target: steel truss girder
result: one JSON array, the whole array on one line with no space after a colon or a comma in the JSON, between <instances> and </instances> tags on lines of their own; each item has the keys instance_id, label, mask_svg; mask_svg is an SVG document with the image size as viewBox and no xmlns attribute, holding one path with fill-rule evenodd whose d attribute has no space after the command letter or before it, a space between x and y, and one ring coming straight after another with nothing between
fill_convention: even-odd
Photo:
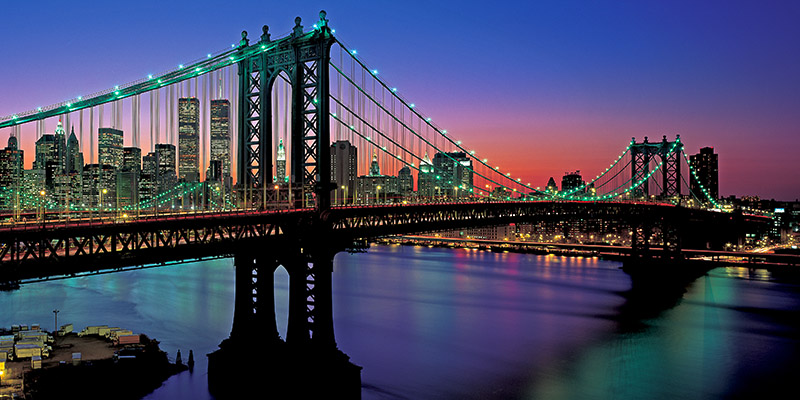
<instances>
[{"instance_id":1,"label":"steel truss girder","mask_svg":"<svg viewBox=\"0 0 800 400\"><path fill-rule=\"evenodd\" d=\"M57 226L39 230L8 230L0 233L0 274L11 268L29 266L32 272L41 264L56 265L69 259L68 268L81 268L96 263L101 269L106 259L109 264L119 263L135 265L144 263L156 251L166 259L194 258L181 252L195 250L224 253L253 240L274 239L282 236L288 216L263 214L249 217L235 216L231 219L204 218L200 216L179 221L154 221L86 227ZM168 249L177 250L175 254L161 253ZM37 275L33 272L28 275Z\"/></svg>"}]
</instances>

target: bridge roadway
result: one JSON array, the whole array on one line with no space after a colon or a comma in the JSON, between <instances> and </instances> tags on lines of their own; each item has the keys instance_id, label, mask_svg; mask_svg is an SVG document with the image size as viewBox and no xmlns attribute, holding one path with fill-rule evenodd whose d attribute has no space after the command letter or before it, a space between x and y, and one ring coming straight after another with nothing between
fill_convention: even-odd
<instances>
[{"instance_id":1,"label":"bridge roadway","mask_svg":"<svg viewBox=\"0 0 800 400\"><path fill-rule=\"evenodd\" d=\"M166 214L119 220L115 219L56 221L0 226L0 282L13 282L90 272L109 271L123 268L213 257L233 256L239 252L268 251L279 251L286 248L323 247L334 253L356 247L369 239L384 236L527 222L599 220L620 222L651 234L678 235L670 240L687 243L714 238L721 244L747 232L766 229L770 220L764 217L686 208L662 203L639 202L527 201L469 202L334 207L322 212L312 209L213 212ZM638 246L650 247L646 240Z\"/></svg>"}]
</instances>

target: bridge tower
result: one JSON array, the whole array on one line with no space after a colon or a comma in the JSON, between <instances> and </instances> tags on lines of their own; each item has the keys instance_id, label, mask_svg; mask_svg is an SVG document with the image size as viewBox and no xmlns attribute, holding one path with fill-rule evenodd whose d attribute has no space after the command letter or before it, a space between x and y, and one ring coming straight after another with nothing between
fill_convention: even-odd
<instances>
[{"instance_id":1,"label":"bridge tower","mask_svg":"<svg viewBox=\"0 0 800 400\"><path fill-rule=\"evenodd\" d=\"M330 208L330 191L333 187L330 178L329 86L329 71L330 49L335 40L329 27L325 12L321 11L319 20L312 31L304 32L300 17L295 18L295 25L290 36L272 41L266 24L258 42L250 46L246 31L242 32L239 48L242 54L249 54L238 63L239 85L239 113L238 136L240 145L237 158L240 195L247 204L267 204L276 193L269 189L273 183L272 164L272 117L272 88L281 71L287 74L292 91L291 110L291 161L290 172L294 208L313 206L320 211ZM253 54L252 49L264 49Z\"/></svg>"},{"instance_id":2,"label":"bridge tower","mask_svg":"<svg viewBox=\"0 0 800 400\"><path fill-rule=\"evenodd\" d=\"M336 241L323 217L330 208L331 182L329 108L329 74L330 48L335 41L323 10L313 29L305 33L299 16L289 37L272 40L266 25L258 42L251 45L245 30L238 47L239 63L238 183L240 200L250 207L266 207L278 193L273 189L272 140L272 88L281 73L286 73L292 90L289 168L290 184L288 193L292 208L314 207L315 211L283 224L280 228L286 238L277 247L254 243L235 249L236 286L234 320L230 338L220 343L220 350L209 355L209 387L216 396L225 396L229 388L223 388L229 380L243 380L251 385L271 380L270 389L286 397L318 397L341 393L346 398L358 398L360 394L360 368L349 362L349 358L336 347L333 325L332 286L333 257L347 246ZM273 274L280 265L289 272L289 319L285 341L280 338L276 327ZM261 361L253 366L240 358L249 358L266 344L269 363ZM252 340L253 334L262 338L257 346ZM232 369L231 365L246 366Z\"/></svg>"},{"instance_id":3,"label":"bridge tower","mask_svg":"<svg viewBox=\"0 0 800 400\"><path fill-rule=\"evenodd\" d=\"M680 155L683 147L679 134L674 142L668 142L664 135L661 142L649 142L647 136L642 143L635 143L635 137L631 146L631 174L632 182L637 182L647 177L650 173L650 162L657 156L661 162L662 178L661 191L659 195L663 198L681 195ZM632 191L634 198L650 197L649 184L645 182Z\"/></svg>"}]
</instances>

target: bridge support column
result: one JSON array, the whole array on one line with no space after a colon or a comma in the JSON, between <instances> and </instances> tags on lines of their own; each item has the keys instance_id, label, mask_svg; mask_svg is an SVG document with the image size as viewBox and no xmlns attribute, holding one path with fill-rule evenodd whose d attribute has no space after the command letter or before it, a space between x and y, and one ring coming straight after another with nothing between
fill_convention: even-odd
<instances>
[{"instance_id":1,"label":"bridge support column","mask_svg":"<svg viewBox=\"0 0 800 400\"><path fill-rule=\"evenodd\" d=\"M336 347L333 325L332 287L333 258L336 252L313 244L311 250L298 244L294 251L284 244L280 250L274 248L254 254L249 251L235 256L236 292L233 327L230 338L220 343L220 349L209 355L209 389L216 398L240 398L256 389L274 394L278 398L360 398L361 385L360 374L361 368L351 363L348 356ZM276 327L274 305L274 272L278 265L283 265L289 273L289 322L286 341L280 340Z\"/></svg>"},{"instance_id":2,"label":"bridge support column","mask_svg":"<svg viewBox=\"0 0 800 400\"><path fill-rule=\"evenodd\" d=\"M274 273L278 265L277 261L264 255L257 255L248 252L235 255L235 308L233 324L230 339L235 342L246 342L250 340L254 331L265 335L268 342L276 343L280 340L276 325L274 295Z\"/></svg>"},{"instance_id":3,"label":"bridge support column","mask_svg":"<svg viewBox=\"0 0 800 400\"><path fill-rule=\"evenodd\" d=\"M333 259L335 252L317 249L301 249L301 253L294 256L292 260L288 262L290 279L289 288L289 323L287 331L287 343L292 347L311 345L317 350L336 349L336 345L333 327L332 294L332 283Z\"/></svg>"},{"instance_id":4,"label":"bridge support column","mask_svg":"<svg viewBox=\"0 0 800 400\"><path fill-rule=\"evenodd\" d=\"M302 255L296 253L292 258L283 264L286 268L289 274L289 313L286 340L287 344L296 348L301 348L307 346L310 340L309 329L309 323L306 311L306 278L308 266L304 261Z\"/></svg>"}]
</instances>

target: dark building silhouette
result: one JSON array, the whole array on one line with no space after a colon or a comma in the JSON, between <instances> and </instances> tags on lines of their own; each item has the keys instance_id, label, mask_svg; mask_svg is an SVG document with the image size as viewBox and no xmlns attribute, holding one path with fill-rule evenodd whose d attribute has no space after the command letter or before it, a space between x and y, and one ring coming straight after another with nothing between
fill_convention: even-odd
<instances>
[{"instance_id":1,"label":"dark building silhouette","mask_svg":"<svg viewBox=\"0 0 800 400\"><path fill-rule=\"evenodd\" d=\"M353 200L356 196L357 157L358 157L357 147L352 145L348 140L341 140L333 143L330 150L331 158L331 180L336 184L336 188L332 194L333 199L344 199L338 202L353 203ZM282 145L279 149L279 162L280 164ZM282 182L280 174L279 175L279 182ZM283 163L285 164L285 153ZM279 163L279 170L282 170ZM285 171L285 165L282 169Z\"/></svg>"},{"instance_id":2,"label":"dark building silhouette","mask_svg":"<svg viewBox=\"0 0 800 400\"><path fill-rule=\"evenodd\" d=\"M576 195L583 194L585 191L583 187L585 184L579 171L575 171L573 172L567 172L562 178L561 184L562 192L571 193L569 194Z\"/></svg>"},{"instance_id":3,"label":"dark building silhouette","mask_svg":"<svg viewBox=\"0 0 800 400\"><path fill-rule=\"evenodd\" d=\"M692 177L690 187L691 191L699 198L705 200L703 190L714 200L719 199L718 168L718 155L714 153L713 147L705 147L700 149L700 153L689 156L689 161L697 176L697 180Z\"/></svg>"}]
</instances>

